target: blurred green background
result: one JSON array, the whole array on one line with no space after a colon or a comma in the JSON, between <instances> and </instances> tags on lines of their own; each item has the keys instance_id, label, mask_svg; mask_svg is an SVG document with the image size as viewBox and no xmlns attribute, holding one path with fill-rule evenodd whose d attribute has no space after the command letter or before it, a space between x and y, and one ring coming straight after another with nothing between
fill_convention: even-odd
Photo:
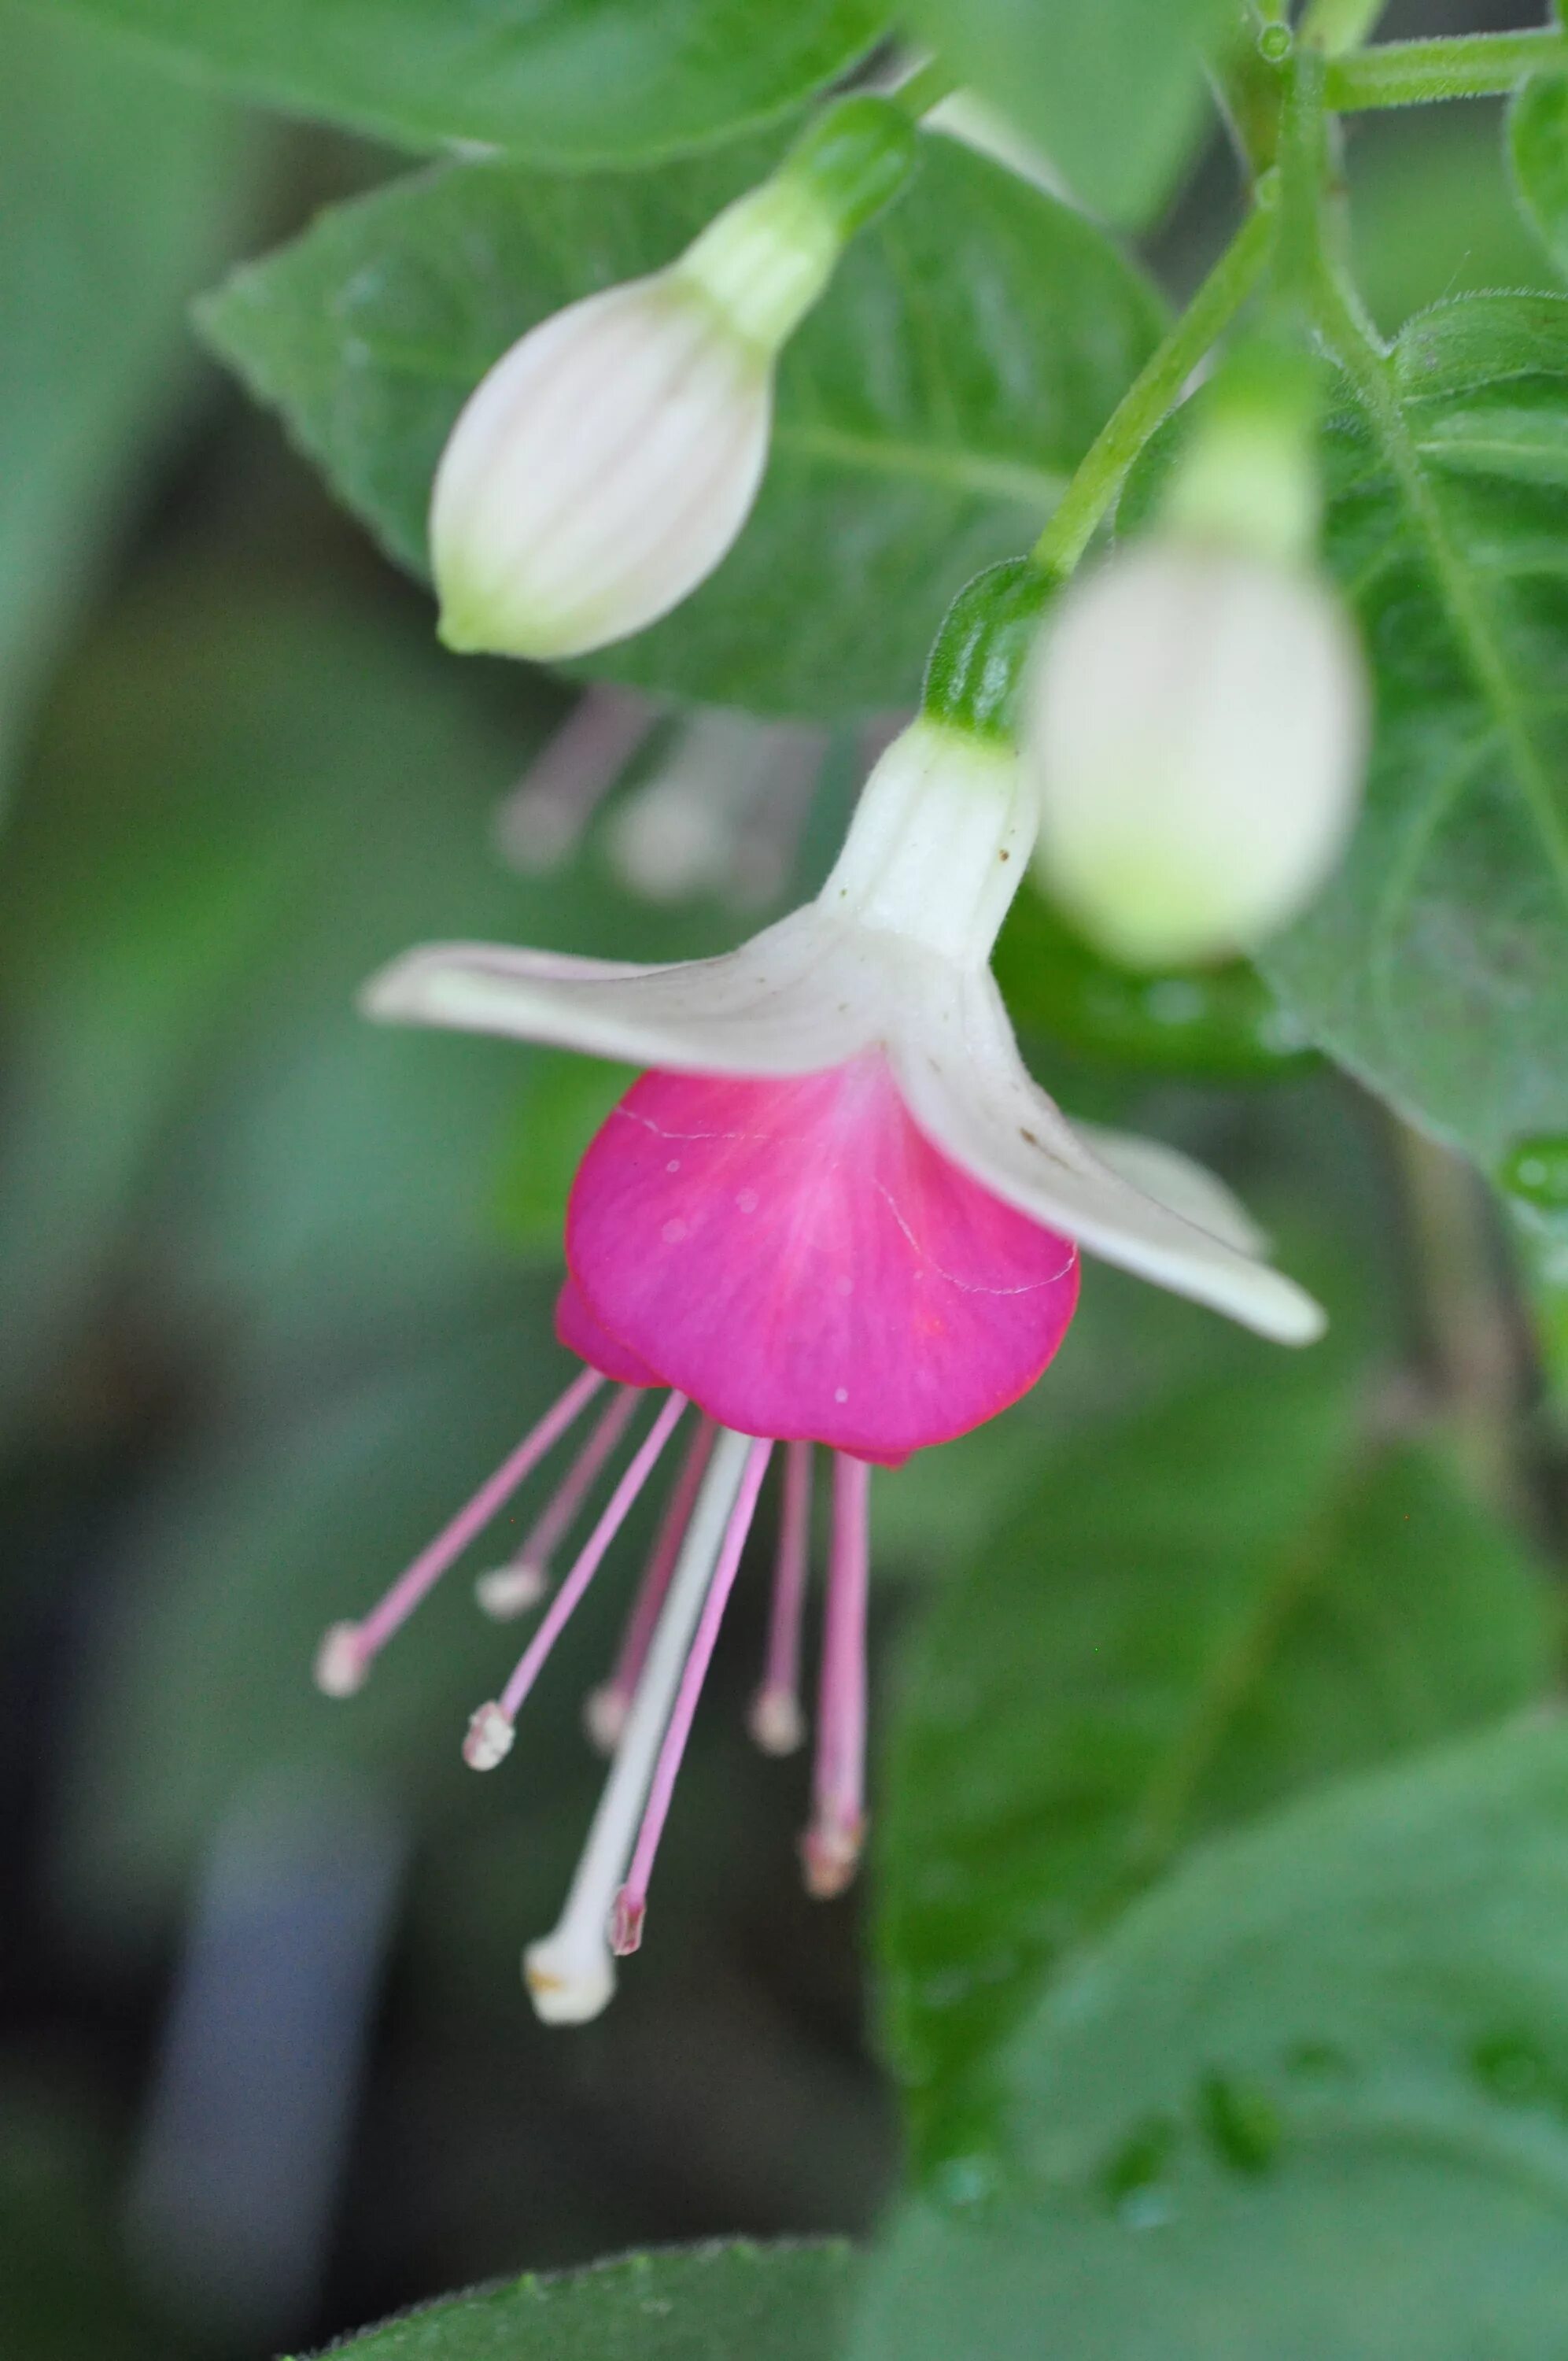
<instances>
[{"instance_id":1,"label":"blurred green background","mask_svg":"<svg viewBox=\"0 0 1568 2361\"><path fill-rule=\"evenodd\" d=\"M742 1586L673 1818L647 1949L606 2019L567 2037L537 2026L518 1987L518 1945L551 1922L598 1785L577 1709L613 1642L620 1601L602 1585L536 1697L505 1779L469 1779L455 1741L508 1649L455 1588L433 1605L351 1714L323 1704L307 1677L320 1628L367 1601L563 1381L548 1322L565 1181L616 1082L560 1056L366 1029L351 1010L357 981L411 939L462 932L670 957L715 947L809 887L826 860L863 749L825 738L755 754L771 804L708 812L667 783L714 760L658 718L604 807L545 865L563 792L521 785L572 705L545 676L439 653L426 601L386 566L192 340L188 298L395 160L327 135L248 117L6 2L0 12L0 2346L21 2361L247 2361L488 2274L718 2232L867 2228L896 2168L895 2112L869 2049L855 1905L810 1906L792 1875L805 1773L757 1761L740 1730L762 1643L762 1585ZM1207 1151L1263 1202L1299 1266L1343 1313L1339 1351L1398 1358L1412 1343L1384 1122L1345 1085L1267 1042L1261 1087L1234 1024L1084 968L1025 906L1005 957L1042 1070L1084 1112L1125 1114ZM1257 1366L1218 1325L1096 1272L1068 1356L1018 1413L880 1487L881 1662L892 1668L922 1579L973 1548L1060 1447L1194 1381ZM1480 105L1356 126L1350 153L1361 276L1383 324L1462 287L1545 284L1506 190L1494 108ZM1152 253L1179 291L1211 252L1233 185L1219 148ZM1478 23L1476 9L1391 10L1390 33Z\"/></svg>"}]
</instances>

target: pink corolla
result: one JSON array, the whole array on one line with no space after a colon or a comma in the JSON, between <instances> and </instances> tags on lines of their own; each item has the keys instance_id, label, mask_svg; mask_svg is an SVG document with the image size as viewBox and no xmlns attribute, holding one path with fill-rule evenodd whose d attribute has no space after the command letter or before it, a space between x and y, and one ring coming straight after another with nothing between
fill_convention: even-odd
<instances>
[{"instance_id":1,"label":"pink corolla","mask_svg":"<svg viewBox=\"0 0 1568 2361\"><path fill-rule=\"evenodd\" d=\"M558 1334L586 1367L536 1430L367 1619L329 1632L317 1670L324 1688L346 1694L417 1600L607 1382L616 1388L560 1492L510 1562L480 1584L491 1612L517 1613L546 1594L550 1555L647 1394L663 1397L505 1687L473 1717L465 1752L475 1767L494 1767L510 1749L519 1707L687 1409L698 1413L611 1679L589 1700L589 1727L615 1759L560 1926L524 1959L540 2014L560 2021L594 2015L614 1989L613 1955L637 1947L652 1860L701 1686L773 1450L786 1446L768 1659L751 1722L761 1742L782 1752L798 1741L813 1445L835 1454L811 1817L802 1846L808 1887L829 1895L851 1876L865 1825L865 1630L870 1470L960 1434L1016 1401L1056 1355L1076 1307L1080 1246L1290 1344L1309 1341L1322 1325L1317 1306L1263 1258L1257 1233L1222 1184L1167 1147L1069 1124L1025 1071L987 961L1031 847L1033 805L1006 745L926 713L892 745L869 778L839 861L817 899L719 959L655 968L468 944L416 950L374 980L366 1000L372 1016L555 1043L647 1066L586 1152L570 1199Z\"/></svg>"}]
</instances>

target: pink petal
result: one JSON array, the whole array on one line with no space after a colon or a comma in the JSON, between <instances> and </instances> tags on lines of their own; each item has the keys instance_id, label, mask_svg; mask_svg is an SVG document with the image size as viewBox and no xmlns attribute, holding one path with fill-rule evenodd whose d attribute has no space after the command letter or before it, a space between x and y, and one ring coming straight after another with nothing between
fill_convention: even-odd
<instances>
[{"instance_id":1,"label":"pink petal","mask_svg":"<svg viewBox=\"0 0 1568 2361\"><path fill-rule=\"evenodd\" d=\"M569 1268L596 1319L722 1424L753 1436L815 1440L886 1465L960 1433L1007 1407L1034 1383L1057 1351L1075 1308L1080 1276L1074 1245L992 1195L931 1146L910 1119L883 1054L874 1050L813 1075L748 1080L651 1072L636 1083L591 1143L574 1186L566 1224Z\"/></svg>"},{"instance_id":2,"label":"pink petal","mask_svg":"<svg viewBox=\"0 0 1568 2361\"><path fill-rule=\"evenodd\" d=\"M558 1296L555 1315L555 1332L559 1342L590 1367L619 1384L656 1389L666 1381L603 1327L588 1306L573 1278L568 1276Z\"/></svg>"}]
</instances>

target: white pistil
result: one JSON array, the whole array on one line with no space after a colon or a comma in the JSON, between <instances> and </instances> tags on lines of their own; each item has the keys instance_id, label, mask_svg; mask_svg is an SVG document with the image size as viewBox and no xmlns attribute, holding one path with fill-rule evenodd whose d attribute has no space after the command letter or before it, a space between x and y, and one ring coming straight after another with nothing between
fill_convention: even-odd
<instances>
[{"instance_id":1,"label":"white pistil","mask_svg":"<svg viewBox=\"0 0 1568 2361\"><path fill-rule=\"evenodd\" d=\"M609 1773L561 1917L554 1932L527 1947L523 1972L539 2015L548 2023L584 2023L599 2014L614 1992L615 1971L608 1932L612 1905L621 1885L662 1741L751 1451L751 1438L726 1431L718 1435Z\"/></svg>"}]
</instances>

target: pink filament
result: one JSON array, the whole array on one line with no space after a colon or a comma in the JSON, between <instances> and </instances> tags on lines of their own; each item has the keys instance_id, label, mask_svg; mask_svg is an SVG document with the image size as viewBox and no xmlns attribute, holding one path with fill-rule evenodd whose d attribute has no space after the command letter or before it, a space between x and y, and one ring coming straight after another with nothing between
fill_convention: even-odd
<instances>
[{"instance_id":1,"label":"pink filament","mask_svg":"<svg viewBox=\"0 0 1568 2361\"><path fill-rule=\"evenodd\" d=\"M799 1441L787 1444L781 1521L762 1697L786 1710L797 1707L803 1617L809 1557L813 1457L812 1444Z\"/></svg>"},{"instance_id":2,"label":"pink filament","mask_svg":"<svg viewBox=\"0 0 1568 2361\"><path fill-rule=\"evenodd\" d=\"M496 833L501 850L519 868L537 875L556 866L572 852L627 763L650 733L659 714L654 702L636 693L615 688L592 688L585 692L497 814Z\"/></svg>"},{"instance_id":3,"label":"pink filament","mask_svg":"<svg viewBox=\"0 0 1568 2361\"><path fill-rule=\"evenodd\" d=\"M636 1949L640 1937L649 1882L697 1703L753 1516L773 1446L771 1441L755 1440L751 1447L659 1754L628 1873L615 1905L611 1942L620 1952Z\"/></svg>"},{"instance_id":4,"label":"pink filament","mask_svg":"<svg viewBox=\"0 0 1568 2361\"><path fill-rule=\"evenodd\" d=\"M866 1624L869 1574L869 1465L839 1453L834 1462L834 1512L819 1694L817 1741L813 1778L813 1819L804 1843L809 1888L827 1896L840 1890L851 1875L864 1825L866 1712Z\"/></svg>"},{"instance_id":5,"label":"pink filament","mask_svg":"<svg viewBox=\"0 0 1568 2361\"><path fill-rule=\"evenodd\" d=\"M640 1389L622 1386L609 1403L559 1488L510 1561L513 1565L529 1565L543 1573L553 1553L567 1531L597 1477L622 1437L641 1398Z\"/></svg>"},{"instance_id":6,"label":"pink filament","mask_svg":"<svg viewBox=\"0 0 1568 2361\"><path fill-rule=\"evenodd\" d=\"M718 1431L713 1422L703 1418L696 1428L662 1518L656 1539L624 1632L617 1660L604 1694L628 1704L641 1675Z\"/></svg>"},{"instance_id":7,"label":"pink filament","mask_svg":"<svg viewBox=\"0 0 1568 2361\"><path fill-rule=\"evenodd\" d=\"M580 1600L621 1524L629 1513L686 1406L686 1396L673 1391L617 1487L590 1535L562 1584L499 1700L500 1710L510 1719L514 1719L558 1635Z\"/></svg>"},{"instance_id":8,"label":"pink filament","mask_svg":"<svg viewBox=\"0 0 1568 2361\"><path fill-rule=\"evenodd\" d=\"M477 1493L395 1582L378 1605L354 1630L360 1658L368 1662L392 1636L477 1532L490 1521L555 1442L573 1424L604 1381L598 1370L585 1369Z\"/></svg>"}]
</instances>

